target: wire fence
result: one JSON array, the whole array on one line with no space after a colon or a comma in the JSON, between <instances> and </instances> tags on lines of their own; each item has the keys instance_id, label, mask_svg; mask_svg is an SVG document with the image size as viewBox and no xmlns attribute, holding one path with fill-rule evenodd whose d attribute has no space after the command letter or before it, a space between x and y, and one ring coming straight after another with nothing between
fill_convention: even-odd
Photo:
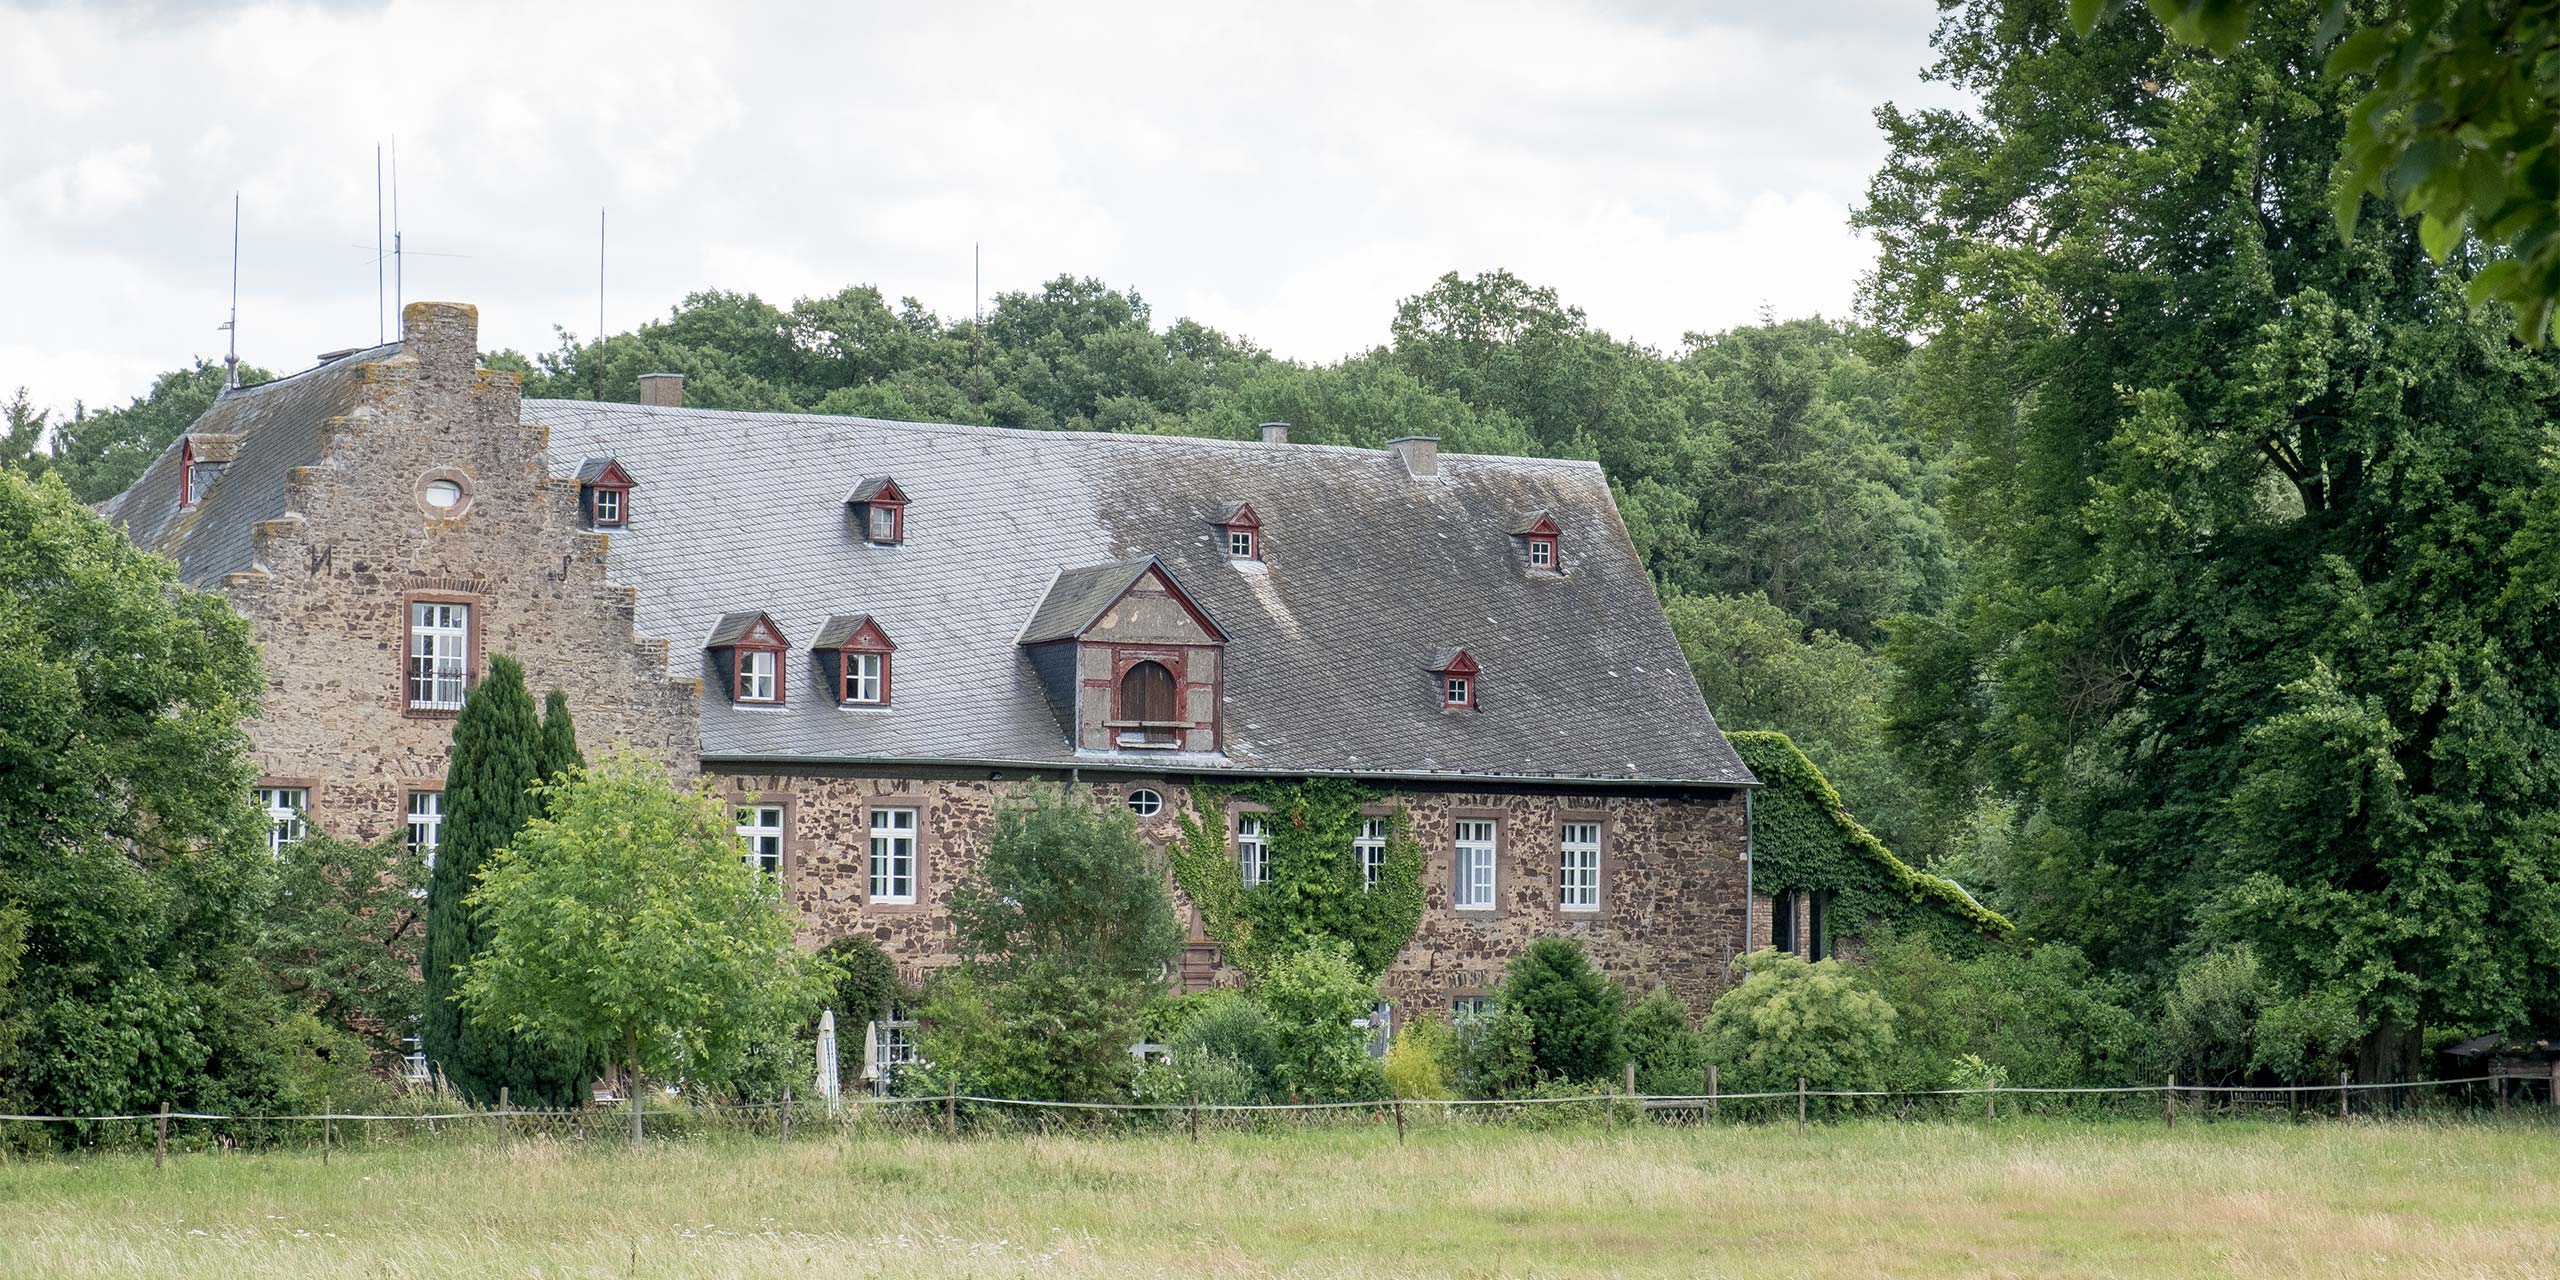
<instances>
[{"instance_id":1,"label":"wire fence","mask_svg":"<svg viewBox=\"0 0 2560 1280\"><path fill-rule=\"evenodd\" d=\"M2154 1120L2166 1127L2241 1119L2336 1123L2351 1120L2533 1123L2560 1131L2560 1104L2543 1083L2483 1075L2422 1081L2252 1085L1993 1086L1916 1090L1793 1089L1651 1094L1616 1088L1546 1091L1533 1097L1265 1102L1032 1100L947 1091L937 1095L724 1102L669 1096L562 1109L468 1105L434 1094L410 1095L404 1108L257 1115L177 1110L87 1116L0 1114L0 1141L13 1150L148 1150L164 1161L171 1152L288 1149L340 1150L457 1141L538 1141L569 1144L687 1140L729 1135L781 1141L858 1134L923 1136L1142 1135L1274 1132L1315 1127L1392 1129L1399 1143L1416 1128L1462 1126L1616 1130L1619 1126L1808 1125L1854 1120L1997 1122L2033 1117Z\"/></svg>"}]
</instances>

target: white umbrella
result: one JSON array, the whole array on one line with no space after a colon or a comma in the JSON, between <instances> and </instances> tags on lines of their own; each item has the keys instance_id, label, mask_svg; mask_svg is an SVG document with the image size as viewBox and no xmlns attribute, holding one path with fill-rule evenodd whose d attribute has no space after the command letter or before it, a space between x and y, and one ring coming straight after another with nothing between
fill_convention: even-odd
<instances>
[{"instance_id":1,"label":"white umbrella","mask_svg":"<svg viewBox=\"0 0 2560 1280\"><path fill-rule=\"evenodd\" d=\"M817 1039L817 1072L816 1081L819 1092L826 1100L831 1113L838 1109L840 1094L837 1037L833 1012L830 1008L823 1011Z\"/></svg>"}]
</instances>

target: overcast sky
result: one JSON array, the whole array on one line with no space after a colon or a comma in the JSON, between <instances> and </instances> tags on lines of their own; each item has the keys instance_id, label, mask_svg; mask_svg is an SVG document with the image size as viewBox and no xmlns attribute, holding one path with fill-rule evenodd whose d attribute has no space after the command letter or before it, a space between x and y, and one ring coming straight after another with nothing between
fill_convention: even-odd
<instances>
[{"instance_id":1,"label":"overcast sky","mask_svg":"<svg viewBox=\"0 0 2560 1280\"><path fill-rule=\"evenodd\" d=\"M1295 358L1325 360L1383 342L1394 304L1444 272L1505 268L1558 290L1607 330L1664 346L1756 315L1845 314L1871 252L1844 222L1882 151L1870 114L1876 103L1945 101L1918 78L1934 13L1925 0L1728 0L1704 5L853 5L666 6L436 3L79 7L0 1L0 391L25 383L41 405L124 403L159 371L223 349L233 190L241 192L240 355L281 372L376 336L374 146L397 142L408 296L478 303L484 347L549 347L554 324L591 336L597 323L597 210L607 210L606 325L625 330L703 287L754 291L778 303L863 282L959 316L972 304L971 243L982 243L985 292L1027 288L1064 271L1139 290L1161 324L1187 315Z\"/></svg>"}]
</instances>

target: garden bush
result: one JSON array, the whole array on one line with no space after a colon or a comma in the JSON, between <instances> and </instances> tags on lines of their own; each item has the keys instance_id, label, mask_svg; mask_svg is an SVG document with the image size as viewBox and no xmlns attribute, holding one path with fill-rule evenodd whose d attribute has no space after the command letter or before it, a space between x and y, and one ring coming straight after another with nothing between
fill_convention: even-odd
<instances>
[{"instance_id":1,"label":"garden bush","mask_svg":"<svg viewBox=\"0 0 2560 1280\"><path fill-rule=\"evenodd\" d=\"M1456 1072L1457 1035L1450 1024L1433 1016L1413 1019L1396 1035L1384 1064L1385 1083L1392 1097L1409 1100L1443 1100L1453 1096L1450 1083Z\"/></svg>"},{"instance_id":2,"label":"garden bush","mask_svg":"<svg viewBox=\"0 0 2560 1280\"><path fill-rule=\"evenodd\" d=\"M1497 1001L1500 1008L1518 1013L1530 1022L1533 1063L1540 1079L1602 1081L1615 1076L1625 1059L1620 1035L1624 993L1590 964L1578 940L1551 937L1538 939L1510 963Z\"/></svg>"},{"instance_id":3,"label":"garden bush","mask_svg":"<svg viewBox=\"0 0 2560 1280\"><path fill-rule=\"evenodd\" d=\"M1496 1098L1513 1096L1537 1085L1539 1077L1533 1045L1534 1029L1526 1015L1497 1005L1492 1012L1461 1019L1454 1028L1457 1045L1457 1087L1462 1096L1473 1098Z\"/></svg>"},{"instance_id":4,"label":"garden bush","mask_svg":"<svg viewBox=\"0 0 2560 1280\"><path fill-rule=\"evenodd\" d=\"M1801 1076L1814 1089L1873 1089L1882 1087L1896 1042L1894 1008L1836 959L1810 963L1791 955L1765 950L1743 957L1744 980L1716 1000L1704 1025L1708 1057L1721 1066L1722 1088L1742 1092L1792 1090Z\"/></svg>"},{"instance_id":5,"label":"garden bush","mask_svg":"<svg viewBox=\"0 0 2560 1280\"><path fill-rule=\"evenodd\" d=\"M1352 960L1347 949L1337 944L1309 947L1272 961L1257 988L1256 995L1268 1015L1272 1047L1272 1082L1278 1092L1289 1097L1316 1101L1374 1096L1384 1083L1366 1049L1367 1031L1353 1023L1367 1015L1378 991Z\"/></svg>"},{"instance_id":6,"label":"garden bush","mask_svg":"<svg viewBox=\"0 0 2560 1280\"><path fill-rule=\"evenodd\" d=\"M1704 1035L1692 1026L1690 1008L1666 987L1658 987L1628 1009L1622 1021L1622 1038L1628 1061L1634 1064L1637 1091L1649 1094L1684 1094L1704 1091L1706 1054Z\"/></svg>"}]
</instances>

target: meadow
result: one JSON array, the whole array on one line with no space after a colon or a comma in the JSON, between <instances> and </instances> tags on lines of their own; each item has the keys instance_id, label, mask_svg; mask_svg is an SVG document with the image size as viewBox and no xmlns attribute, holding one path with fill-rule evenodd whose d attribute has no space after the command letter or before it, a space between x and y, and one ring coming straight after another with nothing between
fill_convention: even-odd
<instances>
[{"instance_id":1,"label":"meadow","mask_svg":"<svg viewBox=\"0 0 2560 1280\"><path fill-rule=\"evenodd\" d=\"M2027 1120L1995 1124L1844 1122L1797 1134L1789 1125L1525 1131L1464 1124L1419 1125L1401 1148L1391 1131L1368 1126L1209 1136L941 1138L857 1131L780 1143L731 1136L645 1145L454 1139L317 1152L175 1153L162 1170L145 1154L19 1159L0 1165L0 1274L12 1277L519 1277L1505 1275L2000 1277L2548 1277L2560 1271L2560 1128L2546 1123L2181 1123Z\"/></svg>"}]
</instances>

